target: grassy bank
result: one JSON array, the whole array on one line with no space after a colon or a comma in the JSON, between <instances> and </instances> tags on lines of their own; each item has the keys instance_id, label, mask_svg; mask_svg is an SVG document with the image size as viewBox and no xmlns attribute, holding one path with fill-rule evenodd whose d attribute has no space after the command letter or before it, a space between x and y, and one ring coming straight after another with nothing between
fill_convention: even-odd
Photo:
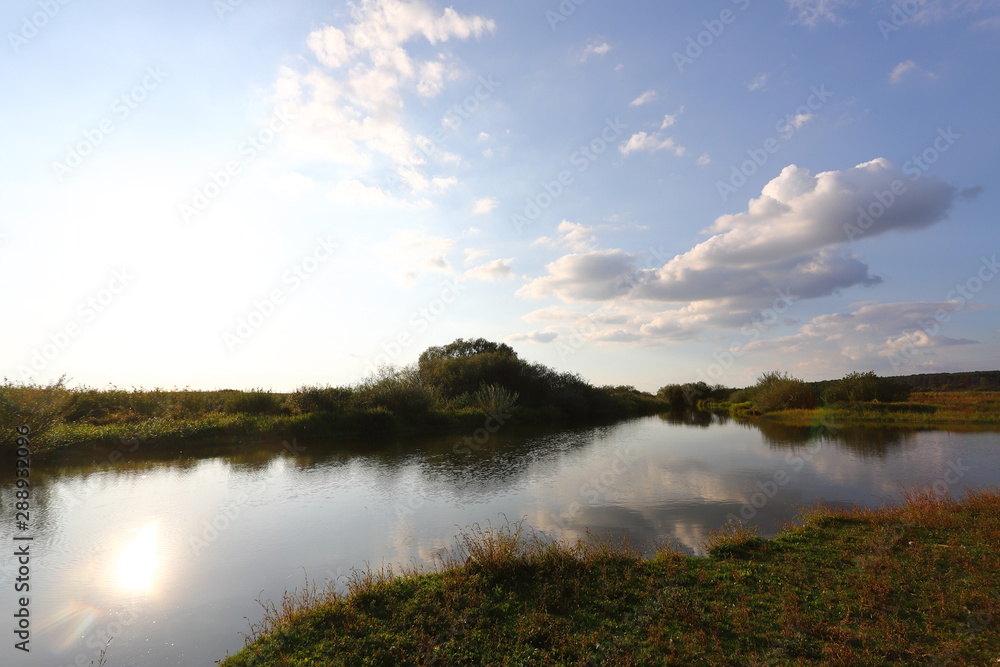
<instances>
[{"instance_id":1,"label":"grassy bank","mask_svg":"<svg viewBox=\"0 0 1000 667\"><path fill-rule=\"evenodd\" d=\"M762 540L746 529L729 527L708 538L709 558L693 558L665 549L649 560L625 548L596 543L566 546L522 536L518 525L499 530L464 533L451 561L434 573L357 573L345 595L311 589L290 594L280 603L264 605L268 612L241 652L222 661L223 667L333 665L803 665L987 665L1000 658L1000 492L973 491L958 500L925 493L909 494L903 501L874 510L813 509L773 540Z\"/></svg>"},{"instance_id":2,"label":"grassy bank","mask_svg":"<svg viewBox=\"0 0 1000 667\"><path fill-rule=\"evenodd\" d=\"M8 383L0 384L0 433L11 433L22 424L30 426L36 453L77 446L117 444L141 438L148 446L167 441L193 444L246 439L309 439L404 434L411 432L464 434L485 428L491 432L506 422L586 425L659 412L667 408L658 397L630 386L594 386L575 373L562 372L521 359L510 346L481 339L459 340L444 346L427 348L415 364L403 367L382 366L358 383L346 386L306 385L290 393L275 393L266 389L202 391L173 389L67 388L62 380L46 385Z\"/></svg>"},{"instance_id":3,"label":"grassy bank","mask_svg":"<svg viewBox=\"0 0 1000 667\"><path fill-rule=\"evenodd\" d=\"M512 426L596 424L663 411L664 405L651 395L628 388L588 388L576 405L520 406L488 394L459 403L442 401L439 405L424 404L417 411L403 402L364 395L357 397L340 388L308 387L292 394L276 394L260 390L245 392L67 390L60 387L8 387L8 393L17 396L27 408L0 415L4 432L24 422L32 428L35 454L93 447L119 448L140 441L145 449L159 445L192 446L230 442L297 441L301 443L417 434L451 434L468 437L485 428L489 433ZM337 404L328 399L333 394L351 399Z\"/></svg>"},{"instance_id":4,"label":"grassy bank","mask_svg":"<svg viewBox=\"0 0 1000 667\"><path fill-rule=\"evenodd\" d=\"M865 402L837 404L809 409L782 410L764 414L764 418L794 425L807 425L819 423L834 424L838 426L881 426L892 425L926 427L951 427L965 425L1000 425L1000 391L934 391L913 393L908 401L887 403ZM738 415L738 405L733 412Z\"/></svg>"}]
</instances>

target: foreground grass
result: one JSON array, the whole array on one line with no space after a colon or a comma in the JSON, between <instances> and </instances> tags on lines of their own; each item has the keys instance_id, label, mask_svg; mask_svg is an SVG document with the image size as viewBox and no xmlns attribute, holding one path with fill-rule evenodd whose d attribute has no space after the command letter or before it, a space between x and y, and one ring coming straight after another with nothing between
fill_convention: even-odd
<instances>
[{"instance_id":1,"label":"foreground grass","mask_svg":"<svg viewBox=\"0 0 1000 667\"><path fill-rule=\"evenodd\" d=\"M819 423L835 424L839 426L866 425L896 425L937 427L963 425L1000 425L1000 392L958 391L933 391L914 393L909 401L901 403L861 403L812 409L787 410L768 413L763 416L768 419L794 425L807 425Z\"/></svg>"},{"instance_id":2,"label":"foreground grass","mask_svg":"<svg viewBox=\"0 0 1000 667\"><path fill-rule=\"evenodd\" d=\"M309 589L288 595L279 604L265 604L266 615L241 652L220 662L225 667L331 665L881 665L993 665L1000 659L1000 491L972 491L958 500L925 493L909 493L901 502L873 510L815 508L773 540L762 540L745 528L730 526L709 537L709 558L687 557L665 549L649 560L626 548L591 542L569 546L521 537L521 526L463 534L456 555L434 573L357 572L346 595Z\"/></svg>"}]
</instances>

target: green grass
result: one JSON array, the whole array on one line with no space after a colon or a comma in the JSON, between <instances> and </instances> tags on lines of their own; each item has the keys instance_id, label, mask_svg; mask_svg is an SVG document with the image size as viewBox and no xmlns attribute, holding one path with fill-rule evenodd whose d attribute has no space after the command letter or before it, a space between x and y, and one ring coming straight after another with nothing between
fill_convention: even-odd
<instances>
[{"instance_id":1,"label":"green grass","mask_svg":"<svg viewBox=\"0 0 1000 667\"><path fill-rule=\"evenodd\" d=\"M463 533L453 554L435 572L356 572L345 595L311 585L264 606L264 619L251 629L245 649L221 662L224 667L331 665L836 665L993 665L1000 659L1000 492L972 490L958 500L927 492L909 493L900 501L875 510L815 508L773 540L763 540L746 527L728 526L707 538L708 558L685 557L665 548L649 560L625 546L589 541L567 546L524 534L521 524Z\"/></svg>"},{"instance_id":2,"label":"green grass","mask_svg":"<svg viewBox=\"0 0 1000 667\"><path fill-rule=\"evenodd\" d=\"M822 422L840 426L863 425L898 425L930 427L964 425L1000 425L1000 392L955 391L915 392L910 401L901 403L860 403L804 410L788 410L768 413L765 418L792 424L810 424Z\"/></svg>"}]
</instances>

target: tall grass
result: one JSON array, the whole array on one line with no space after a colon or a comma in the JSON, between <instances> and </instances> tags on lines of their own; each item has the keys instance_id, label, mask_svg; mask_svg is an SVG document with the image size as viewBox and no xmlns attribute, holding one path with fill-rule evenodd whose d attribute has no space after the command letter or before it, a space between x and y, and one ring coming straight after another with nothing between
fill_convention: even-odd
<instances>
[{"instance_id":1,"label":"tall grass","mask_svg":"<svg viewBox=\"0 0 1000 667\"><path fill-rule=\"evenodd\" d=\"M0 439L12 439L17 427L28 426L33 437L43 440L54 427L61 422L71 396L65 385L65 375L57 380L47 385L32 384L22 385L14 385L5 378L0 388Z\"/></svg>"}]
</instances>

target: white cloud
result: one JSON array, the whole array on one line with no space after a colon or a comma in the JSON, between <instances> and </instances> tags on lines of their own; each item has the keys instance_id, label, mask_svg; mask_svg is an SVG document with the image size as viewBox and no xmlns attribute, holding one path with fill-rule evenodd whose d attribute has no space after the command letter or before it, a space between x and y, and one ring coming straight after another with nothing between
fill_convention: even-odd
<instances>
[{"instance_id":1,"label":"white cloud","mask_svg":"<svg viewBox=\"0 0 1000 667\"><path fill-rule=\"evenodd\" d=\"M453 177L424 175L430 154L421 148L421 136L411 134L405 124L404 92L430 98L441 94L448 82L460 77L461 68L441 45L450 40L478 38L495 31L495 22L480 16L462 15L449 7L440 13L425 1L367 0L351 7L351 16L344 26L325 26L312 32L305 41L317 64L304 72L284 66L274 87L277 106L291 110L294 121L286 134L290 147L309 157L358 168L386 168L375 163L388 161L390 169L403 171L407 176L403 179L417 191L441 192L457 182ZM440 47L432 56L415 59L407 48L416 39ZM434 154L444 162L446 156Z\"/></svg>"},{"instance_id":2,"label":"white cloud","mask_svg":"<svg viewBox=\"0 0 1000 667\"><path fill-rule=\"evenodd\" d=\"M961 17L996 7L1000 4L997 0L922 0L914 3L915 7L911 10L908 22L927 25L945 20L953 16Z\"/></svg>"},{"instance_id":3,"label":"white cloud","mask_svg":"<svg viewBox=\"0 0 1000 667\"><path fill-rule=\"evenodd\" d=\"M554 238L548 237L540 237L533 242L531 246L545 246L557 248L567 248L576 252L583 252L591 250L596 246L596 239L593 228L569 221L563 220L557 227L558 236Z\"/></svg>"},{"instance_id":4,"label":"white cloud","mask_svg":"<svg viewBox=\"0 0 1000 667\"><path fill-rule=\"evenodd\" d=\"M873 193L905 188L863 233L869 239L893 230L917 230L943 220L958 195L956 188L930 176L913 182L885 159L877 159L850 169L813 174L793 164L763 188L760 197L750 201L745 212L719 217L709 230L712 235L686 252L640 268L636 257L618 249L599 249L594 239L583 232L587 229L567 223L563 245L575 251L548 264L544 275L528 282L518 293L525 297L554 297L564 302L611 301L634 319L631 330L655 340L680 340L711 328L739 328L778 299L799 300L820 298L854 286L873 286L882 282L862 260L847 251L849 227L858 224L859 212L868 211L875 200ZM664 311L662 303L684 304ZM546 238L547 245L559 246Z\"/></svg>"},{"instance_id":5,"label":"white cloud","mask_svg":"<svg viewBox=\"0 0 1000 667\"><path fill-rule=\"evenodd\" d=\"M918 64L913 60L907 60L898 64L890 73L888 78L891 83L898 83L911 74L929 79L936 79L936 75L920 68Z\"/></svg>"},{"instance_id":6,"label":"white cloud","mask_svg":"<svg viewBox=\"0 0 1000 667\"><path fill-rule=\"evenodd\" d=\"M476 200L473 207L473 214L478 215L488 214L497 208L499 201L496 197L487 197Z\"/></svg>"},{"instance_id":7,"label":"white cloud","mask_svg":"<svg viewBox=\"0 0 1000 667\"><path fill-rule=\"evenodd\" d=\"M663 120L660 127L661 130L666 129L672 126L676 123L677 119L677 115L671 115L669 114L664 116Z\"/></svg>"},{"instance_id":8,"label":"white cloud","mask_svg":"<svg viewBox=\"0 0 1000 667\"><path fill-rule=\"evenodd\" d=\"M540 297L555 296L564 301L579 301L612 299L620 295L617 291L624 276L631 275L634 271L634 256L616 248L615 250L602 250L566 255L547 265L548 275L534 280L522 287L517 294L528 297Z\"/></svg>"},{"instance_id":9,"label":"white cloud","mask_svg":"<svg viewBox=\"0 0 1000 667\"><path fill-rule=\"evenodd\" d=\"M652 89L645 92L641 95L630 102L629 105L635 107L643 105L658 99L658 95L656 91Z\"/></svg>"},{"instance_id":10,"label":"white cloud","mask_svg":"<svg viewBox=\"0 0 1000 667\"><path fill-rule=\"evenodd\" d=\"M353 50L348 44L346 34L341 30L332 26L327 26L311 33L307 39L307 45L321 63L330 68L340 68L349 61Z\"/></svg>"},{"instance_id":11,"label":"white cloud","mask_svg":"<svg viewBox=\"0 0 1000 667\"><path fill-rule=\"evenodd\" d=\"M547 331L533 331L526 334L515 334L506 338L506 342L510 342L514 343L519 342L550 343L558 337L558 333Z\"/></svg>"},{"instance_id":12,"label":"white cloud","mask_svg":"<svg viewBox=\"0 0 1000 667\"><path fill-rule=\"evenodd\" d=\"M707 153L703 153L698 159L696 163L699 166L706 166L711 164L711 156Z\"/></svg>"},{"instance_id":13,"label":"white cloud","mask_svg":"<svg viewBox=\"0 0 1000 667\"><path fill-rule=\"evenodd\" d=\"M464 263L467 266L475 262L480 258L489 254L489 251L482 249L466 248L464 252L466 256Z\"/></svg>"},{"instance_id":14,"label":"white cloud","mask_svg":"<svg viewBox=\"0 0 1000 667\"><path fill-rule=\"evenodd\" d=\"M625 224L602 224L589 226L564 220L557 227L557 237L541 237L532 242L532 247L543 246L561 249L568 249L574 252L585 252L595 249L597 245L596 233L602 231L621 231L627 229L646 229L642 226ZM617 220L617 216L613 216L611 220Z\"/></svg>"},{"instance_id":15,"label":"white cloud","mask_svg":"<svg viewBox=\"0 0 1000 667\"><path fill-rule=\"evenodd\" d=\"M801 129L806 124L814 119L817 115L810 113L802 113L794 116L789 123L789 124L796 129Z\"/></svg>"},{"instance_id":16,"label":"white cloud","mask_svg":"<svg viewBox=\"0 0 1000 667\"><path fill-rule=\"evenodd\" d=\"M686 152L685 148L677 144L674 138L670 137L663 137L659 132L651 134L644 131L632 135L626 143L619 147L620 152L626 156L632 153L641 151L654 152L665 150L669 150L678 156L683 156Z\"/></svg>"},{"instance_id":17,"label":"white cloud","mask_svg":"<svg viewBox=\"0 0 1000 667\"><path fill-rule=\"evenodd\" d=\"M516 277L512 269L513 258L499 259L474 267L465 273L466 278L488 281L494 281L506 279L512 279Z\"/></svg>"},{"instance_id":18,"label":"white cloud","mask_svg":"<svg viewBox=\"0 0 1000 667\"><path fill-rule=\"evenodd\" d=\"M586 62L590 56L595 55L602 56L608 53L612 50L612 46L606 42L593 42L585 48L580 60L582 62Z\"/></svg>"},{"instance_id":19,"label":"white cloud","mask_svg":"<svg viewBox=\"0 0 1000 667\"><path fill-rule=\"evenodd\" d=\"M857 366L877 367L890 365L897 372L922 356L944 348L977 344L974 340L945 336L941 332L951 325L956 315L979 311L989 307L983 304L966 304L956 301L943 302L924 302L868 303L854 304L852 312L821 315L801 326L798 333L773 339L750 342L745 346L748 351L782 351L786 354L807 357L822 357L836 361L838 356L851 361Z\"/></svg>"}]
</instances>

